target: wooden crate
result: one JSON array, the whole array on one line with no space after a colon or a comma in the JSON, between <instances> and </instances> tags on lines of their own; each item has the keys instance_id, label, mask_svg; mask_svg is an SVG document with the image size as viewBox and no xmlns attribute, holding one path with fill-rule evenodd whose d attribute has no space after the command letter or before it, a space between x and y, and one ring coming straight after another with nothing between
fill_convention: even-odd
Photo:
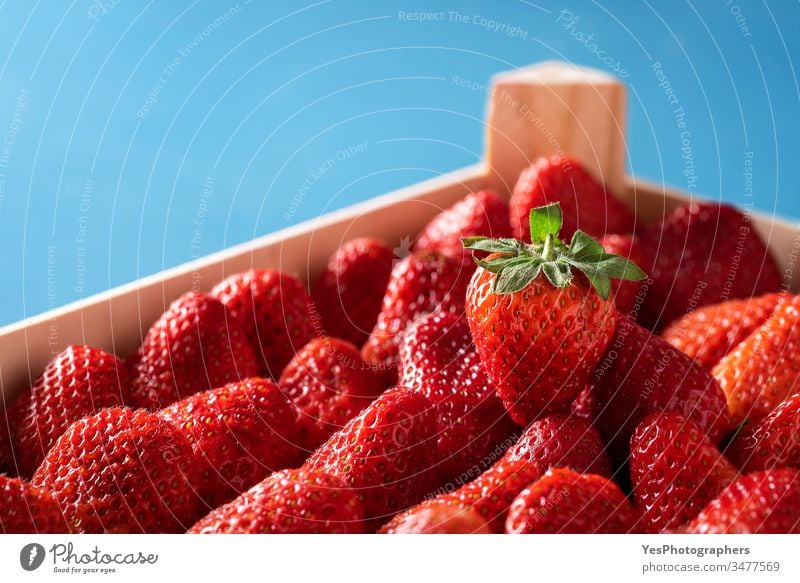
<instances>
[{"instance_id":1,"label":"wooden crate","mask_svg":"<svg viewBox=\"0 0 800 583\"><path fill-rule=\"evenodd\" d=\"M124 356L135 349L146 331L174 299L190 289L207 290L224 277L254 266L275 268L295 274L307 282L323 268L330 254L344 241L364 235L379 236L397 246L404 237L413 237L434 215L472 190L490 186L507 197L520 171L538 156L557 153L576 157L632 207L641 221L653 220L690 197L684 193L628 176L625 169L625 133L626 87L606 73L558 62L547 62L495 76L488 104L485 163L467 167L286 229L0 329L0 391L6 403L38 376L51 357L71 344L89 344ZM800 250L800 229L776 217L754 214L751 219L787 275L786 287L800 289L800 268L794 269Z\"/></svg>"}]
</instances>

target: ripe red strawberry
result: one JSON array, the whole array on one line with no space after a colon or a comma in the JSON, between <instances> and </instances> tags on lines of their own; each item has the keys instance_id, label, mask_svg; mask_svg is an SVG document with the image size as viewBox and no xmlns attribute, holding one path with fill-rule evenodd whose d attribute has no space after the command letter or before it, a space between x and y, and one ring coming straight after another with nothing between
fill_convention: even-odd
<instances>
[{"instance_id":1,"label":"ripe red strawberry","mask_svg":"<svg viewBox=\"0 0 800 583\"><path fill-rule=\"evenodd\" d=\"M693 358L702 366L711 370L719 361L763 324L772 313L785 294L767 294L759 297L732 300L700 308L672 322L661 334L664 339L683 352Z\"/></svg>"},{"instance_id":2,"label":"ripe red strawberry","mask_svg":"<svg viewBox=\"0 0 800 583\"><path fill-rule=\"evenodd\" d=\"M67 534L70 530L58 505L49 493L33 486L18 479L0 475L0 534Z\"/></svg>"},{"instance_id":3,"label":"ripe red strawberry","mask_svg":"<svg viewBox=\"0 0 800 583\"><path fill-rule=\"evenodd\" d=\"M260 481L272 472L297 465L303 461L306 452L300 445L295 410L273 381L254 377L188 397L162 410L159 415L179 429L191 445L198 460L198 470L201 474L199 493L210 507L214 508L228 501Z\"/></svg>"},{"instance_id":4,"label":"ripe red strawberry","mask_svg":"<svg viewBox=\"0 0 800 583\"><path fill-rule=\"evenodd\" d=\"M753 228L748 217L731 206L708 203L700 204L692 203L680 207L665 217L662 221L648 226L642 234L641 241L645 254L651 262L644 267L651 277L652 282L643 306L643 319L651 329L666 325L696 308L732 299L750 297L778 291L781 284L781 274L772 256Z\"/></svg>"},{"instance_id":5,"label":"ripe red strawberry","mask_svg":"<svg viewBox=\"0 0 800 583\"><path fill-rule=\"evenodd\" d=\"M506 523L506 532L516 534L586 534L591 533L620 534L634 531L640 518L637 512L625 496L614 483L600 476L589 474L580 474L568 469L553 469L519 495L511 505Z\"/></svg>"},{"instance_id":6,"label":"ripe red strawberry","mask_svg":"<svg viewBox=\"0 0 800 583\"><path fill-rule=\"evenodd\" d=\"M631 477L636 504L643 513L645 528L656 532L680 526L695 517L702 508L738 477L737 470L719 451L703 432L691 421L679 414L666 412L651 414L638 426L632 438L630 463Z\"/></svg>"},{"instance_id":7,"label":"ripe red strawberry","mask_svg":"<svg viewBox=\"0 0 800 583\"><path fill-rule=\"evenodd\" d=\"M462 313L470 269L460 261L434 252L413 253L394 266L376 325L362 350L364 360L380 370L385 375L387 384L395 384L397 377L397 354L402 337L408 326L418 317L438 310Z\"/></svg>"},{"instance_id":8,"label":"ripe red strawberry","mask_svg":"<svg viewBox=\"0 0 800 583\"><path fill-rule=\"evenodd\" d=\"M401 385L416 390L420 390L424 382L444 384L451 383L455 370L460 368L462 357L466 352L475 350L470 333L465 321L463 314L437 311L420 317L408 328L401 342L398 355L399 381Z\"/></svg>"},{"instance_id":9,"label":"ripe red strawberry","mask_svg":"<svg viewBox=\"0 0 800 583\"><path fill-rule=\"evenodd\" d=\"M690 418L715 443L719 443L731 427L724 396L718 384L709 372L666 342L625 317L620 317L614 336L602 361L595 371L595 384L592 390L597 400L597 425L616 457L627 456L630 437L636 427L649 412L672 411Z\"/></svg>"},{"instance_id":10,"label":"ripe red strawberry","mask_svg":"<svg viewBox=\"0 0 800 583\"><path fill-rule=\"evenodd\" d=\"M468 288L466 311L472 336L487 373L514 421L523 426L541 415L566 409L586 385L613 333L617 313L608 299L611 285L610 278L639 279L645 276L634 264L621 257L605 253L600 244L581 231L577 231L568 247L556 237L561 225L561 215L558 203L531 211L531 244L527 245L512 239L465 238L465 247L494 253L485 260L481 260Z\"/></svg>"},{"instance_id":11,"label":"ripe red strawberry","mask_svg":"<svg viewBox=\"0 0 800 583\"><path fill-rule=\"evenodd\" d=\"M9 411L3 409L0 413L0 474L9 473L15 467L13 454L11 450L10 441L10 431L8 425L8 417Z\"/></svg>"},{"instance_id":12,"label":"ripe red strawberry","mask_svg":"<svg viewBox=\"0 0 800 583\"><path fill-rule=\"evenodd\" d=\"M510 459L506 455L489 469L451 494L445 494L459 500L463 507L475 510L490 526L494 532L502 532L510 505L519 493L540 477L543 472L536 464L524 459Z\"/></svg>"},{"instance_id":13,"label":"ripe red strawberry","mask_svg":"<svg viewBox=\"0 0 800 583\"><path fill-rule=\"evenodd\" d=\"M423 394L436 408L437 447L439 459L438 472L443 480L454 479L466 471L484 471L511 440L516 428L506 412L476 353L464 315L437 312L419 319L407 332L400 350L401 384Z\"/></svg>"},{"instance_id":14,"label":"ripe red strawberry","mask_svg":"<svg viewBox=\"0 0 800 583\"><path fill-rule=\"evenodd\" d=\"M191 446L175 427L155 414L142 410L110 408L75 422L58 440L34 475L32 484L52 493L67 519L81 533L162 533L181 532L196 520L201 501L193 489L199 478Z\"/></svg>"},{"instance_id":15,"label":"ripe red strawberry","mask_svg":"<svg viewBox=\"0 0 800 583\"><path fill-rule=\"evenodd\" d=\"M461 237L482 236L500 238L511 237L508 205L493 191L483 190L468 195L449 208L438 214L422 231L418 237L414 247L415 251L437 251L449 256L457 258L464 258L465 251L461 241Z\"/></svg>"},{"instance_id":16,"label":"ripe red strawberry","mask_svg":"<svg viewBox=\"0 0 800 583\"><path fill-rule=\"evenodd\" d=\"M800 393L796 393L783 402L760 422L746 425L733 441L726 452L733 461L738 464L742 472L746 473L783 467L792 467L800 470Z\"/></svg>"},{"instance_id":17,"label":"ripe red strawberry","mask_svg":"<svg viewBox=\"0 0 800 583\"><path fill-rule=\"evenodd\" d=\"M355 492L348 489L342 480L323 472L303 469L288 469L273 474L234 500L214 510L195 524L188 532L194 534L355 534L363 532L363 513Z\"/></svg>"},{"instance_id":18,"label":"ripe red strawberry","mask_svg":"<svg viewBox=\"0 0 800 583\"><path fill-rule=\"evenodd\" d=\"M800 296L792 296L781 302L765 322L714 367L712 372L727 397L728 408L734 422L738 424L749 418L752 423L761 420L789 396L800 391Z\"/></svg>"},{"instance_id":19,"label":"ripe red strawberry","mask_svg":"<svg viewBox=\"0 0 800 583\"><path fill-rule=\"evenodd\" d=\"M384 389L381 379L363 360L358 349L347 341L325 337L312 340L296 354L284 370L279 382L281 389L293 405L298 428L301 432L301 441L310 452L315 449L370 404Z\"/></svg>"},{"instance_id":20,"label":"ripe red strawberry","mask_svg":"<svg viewBox=\"0 0 800 583\"><path fill-rule=\"evenodd\" d=\"M462 506L458 500L451 497L441 497L418 505L406 512L398 515L377 531L381 534L493 534L492 530L476 511Z\"/></svg>"},{"instance_id":21,"label":"ripe red strawberry","mask_svg":"<svg viewBox=\"0 0 800 583\"><path fill-rule=\"evenodd\" d=\"M521 173L513 192L510 203L510 219L514 237L529 242L528 220L531 210L552 203L559 203L563 211L564 221L562 236L568 240L579 229L594 237L601 237L607 233L632 233L635 228L635 219L631 211L600 183L588 173L581 163L574 159L554 155L537 159L532 165Z\"/></svg>"},{"instance_id":22,"label":"ripe red strawberry","mask_svg":"<svg viewBox=\"0 0 800 583\"><path fill-rule=\"evenodd\" d=\"M598 414L598 405L595 391L590 384L583 390L573 402L570 407L570 412L575 416L593 426Z\"/></svg>"},{"instance_id":23,"label":"ripe red strawberry","mask_svg":"<svg viewBox=\"0 0 800 583\"><path fill-rule=\"evenodd\" d=\"M397 515L381 529L381 533L409 521L413 523L417 520L416 516L426 508L439 504L472 511L488 526L491 532L499 533L503 530L509 506L519 493L534 481L541 477L542 472L536 464L523 459L509 459L505 455L490 468L456 490L455 487L459 481L447 483L439 489L440 493L435 498L431 498ZM468 479L472 476L465 473L464 478Z\"/></svg>"},{"instance_id":24,"label":"ripe red strawberry","mask_svg":"<svg viewBox=\"0 0 800 583\"><path fill-rule=\"evenodd\" d=\"M29 389L14 402L7 412L9 418L11 442L19 475L30 478L57 439L72 423L101 409L122 405L130 399L130 380L124 364L115 357L101 350L84 346L70 346L53 359Z\"/></svg>"},{"instance_id":25,"label":"ripe red strawberry","mask_svg":"<svg viewBox=\"0 0 800 583\"><path fill-rule=\"evenodd\" d=\"M369 529L377 528L387 517L414 504L434 488L436 479L431 470L435 463L435 415L430 403L421 395L401 387L387 391L319 448L305 464L308 469L324 471L340 478L357 493L362 505Z\"/></svg>"},{"instance_id":26,"label":"ripe red strawberry","mask_svg":"<svg viewBox=\"0 0 800 583\"><path fill-rule=\"evenodd\" d=\"M149 330L142 345L129 361L129 368L132 376L131 405L156 410L187 396L257 374L256 356L239 324L219 301L201 293L190 292L177 299Z\"/></svg>"},{"instance_id":27,"label":"ripe red strawberry","mask_svg":"<svg viewBox=\"0 0 800 583\"><path fill-rule=\"evenodd\" d=\"M611 295L618 312L626 315L635 320L638 315L643 301L646 284L642 281L613 281ZM600 242L606 253L622 256L638 266L646 265L646 257L638 238L632 235L625 235L611 234L603 237Z\"/></svg>"},{"instance_id":28,"label":"ripe red strawberry","mask_svg":"<svg viewBox=\"0 0 800 583\"><path fill-rule=\"evenodd\" d=\"M600 433L587 422L570 413L562 413L550 415L533 422L524 432L516 444L506 454L507 459L522 459L535 463L543 472L555 467L570 468L578 472L596 474L610 478L612 472Z\"/></svg>"},{"instance_id":29,"label":"ripe red strawberry","mask_svg":"<svg viewBox=\"0 0 800 583\"><path fill-rule=\"evenodd\" d=\"M331 258L327 266L312 288L312 297L328 335L346 340L360 347L365 342L376 322L392 269L395 257L391 249L380 240L368 238L358 238L344 243Z\"/></svg>"},{"instance_id":30,"label":"ripe red strawberry","mask_svg":"<svg viewBox=\"0 0 800 583\"><path fill-rule=\"evenodd\" d=\"M688 532L706 534L800 534L800 472L793 469L777 469L748 474L729 485L716 499L709 503L688 527Z\"/></svg>"},{"instance_id":31,"label":"ripe red strawberry","mask_svg":"<svg viewBox=\"0 0 800 583\"><path fill-rule=\"evenodd\" d=\"M218 299L229 309L233 319L238 320L257 355L263 375L277 379L296 351L304 346L310 339L320 334L314 327L314 318L318 317L311 298L301 282L293 276L271 269L252 269L227 278L213 288L210 295Z\"/></svg>"}]
</instances>

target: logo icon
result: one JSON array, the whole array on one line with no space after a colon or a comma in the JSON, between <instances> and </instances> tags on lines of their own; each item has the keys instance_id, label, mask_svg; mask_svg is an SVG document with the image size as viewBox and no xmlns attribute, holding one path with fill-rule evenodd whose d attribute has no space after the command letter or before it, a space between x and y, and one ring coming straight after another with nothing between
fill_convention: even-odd
<instances>
[{"instance_id":1,"label":"logo icon","mask_svg":"<svg viewBox=\"0 0 800 583\"><path fill-rule=\"evenodd\" d=\"M25 545L20 552L20 563L23 569L27 571L33 571L41 566L45 558L46 553L44 547L37 543L30 543Z\"/></svg>"},{"instance_id":2,"label":"logo icon","mask_svg":"<svg viewBox=\"0 0 800 583\"><path fill-rule=\"evenodd\" d=\"M398 246L394 247L393 252L396 260L401 260L411 254L411 250L412 244L408 235L403 236Z\"/></svg>"}]
</instances>

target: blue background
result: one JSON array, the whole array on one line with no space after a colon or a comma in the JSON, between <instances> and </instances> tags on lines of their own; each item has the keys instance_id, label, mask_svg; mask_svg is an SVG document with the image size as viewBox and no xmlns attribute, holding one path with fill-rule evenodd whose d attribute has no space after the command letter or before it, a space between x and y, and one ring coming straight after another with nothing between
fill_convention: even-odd
<instances>
[{"instance_id":1,"label":"blue background","mask_svg":"<svg viewBox=\"0 0 800 583\"><path fill-rule=\"evenodd\" d=\"M530 2L526 1L274 2L136 2L121 0L31 3L20 0L0 3L0 272L3 282L0 324L11 322L332 210L479 160L486 94L456 86L453 75L483 83L496 72L554 57L604 69L600 55L624 68L630 89L630 165L634 173L683 188L689 187L674 114L651 66L659 60L684 110L691 135L698 193L799 219L800 94L795 68L800 50L798 2ZM411 22L401 12L444 11L443 21ZM743 173L748 152L752 152L753 197L746 196ZM485 19L521 29L514 35L492 30ZM564 5L578 20L565 28ZM302 188L302 203L292 202Z\"/></svg>"}]
</instances>

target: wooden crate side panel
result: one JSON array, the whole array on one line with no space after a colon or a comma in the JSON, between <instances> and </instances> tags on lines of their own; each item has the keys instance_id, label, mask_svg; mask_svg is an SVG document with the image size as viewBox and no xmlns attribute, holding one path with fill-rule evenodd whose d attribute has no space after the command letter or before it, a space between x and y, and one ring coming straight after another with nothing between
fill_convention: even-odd
<instances>
[{"instance_id":1,"label":"wooden crate side panel","mask_svg":"<svg viewBox=\"0 0 800 583\"><path fill-rule=\"evenodd\" d=\"M476 165L462 169L333 213L134 282L39 316L0 329L0 388L6 399L14 396L36 376L53 356L71 344L88 344L124 356L135 350L149 326L163 313L171 302L189 290L206 291L226 276L255 267L269 267L292 273L307 282L322 270L331 253L346 240L362 236L379 236L392 246L399 246L405 237L408 241L436 214L472 190L480 189L486 183L484 165Z\"/></svg>"}]
</instances>

